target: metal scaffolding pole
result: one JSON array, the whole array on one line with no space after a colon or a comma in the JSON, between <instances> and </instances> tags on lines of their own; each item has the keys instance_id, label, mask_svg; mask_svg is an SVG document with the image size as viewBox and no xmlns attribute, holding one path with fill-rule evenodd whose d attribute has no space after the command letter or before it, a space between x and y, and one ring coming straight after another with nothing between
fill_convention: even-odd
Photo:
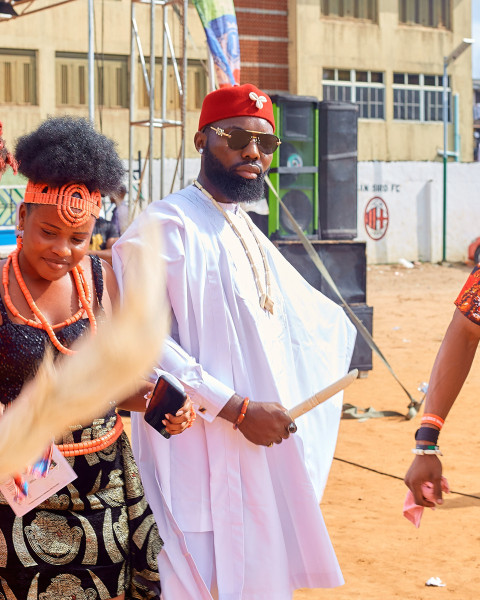
<instances>
[{"instance_id":1,"label":"metal scaffolding pole","mask_svg":"<svg viewBox=\"0 0 480 600\"><path fill-rule=\"evenodd\" d=\"M141 193L143 176L148 164L148 191L146 200L149 204L154 198L154 158L155 130L160 128L160 197L165 196L165 129L172 127L179 127L181 132L180 147L175 154L177 161L175 176L178 172L180 186L184 188L185 182L185 136L187 73L187 18L188 0L132 0L131 9L130 85L129 168L129 195L131 216L144 207L144 200ZM144 154L145 164L139 166L137 180L134 176L135 130L139 127L149 127L148 146ZM145 5L150 8L148 13L149 35L148 45L150 54L147 66L137 20L140 5ZM181 33L181 48L182 56L180 69L170 31L169 18L173 13L174 19L178 19ZM138 119L139 109L137 105L141 90L136 89L140 81L137 72L141 68L143 83L148 101L148 119ZM180 114L180 120L167 120L167 104L169 96L169 86L174 86L173 94L178 94ZM157 95L157 107L160 100L160 106L156 117L155 100L155 67L157 60L155 53L158 47L162 48L161 63L161 81L158 87L161 93ZM156 8L162 8L162 36L156 45ZM174 77L170 79L168 73L170 65L173 69Z\"/></svg>"}]
</instances>

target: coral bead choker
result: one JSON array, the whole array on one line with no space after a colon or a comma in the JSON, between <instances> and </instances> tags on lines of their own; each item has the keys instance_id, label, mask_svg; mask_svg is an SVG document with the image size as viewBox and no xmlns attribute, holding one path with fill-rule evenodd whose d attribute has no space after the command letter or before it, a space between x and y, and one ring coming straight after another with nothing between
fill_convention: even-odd
<instances>
[{"instance_id":1,"label":"coral bead choker","mask_svg":"<svg viewBox=\"0 0 480 600\"><path fill-rule=\"evenodd\" d=\"M20 248L16 248L8 257L3 268L2 280L4 289L5 301L5 305L15 318L19 319L25 324L46 331L53 345L59 352L69 355L74 354L74 352L62 344L58 339L54 330L67 326L80 320L83 313L85 311L91 324L92 334L96 333L97 326L92 304L92 296L88 285L86 281L82 267L78 265L72 269L71 273L75 283L81 306L79 310L71 317L58 324L51 325L36 304L31 295L23 278L18 261L18 257L20 252ZM9 292L9 270L10 264L12 264L14 274L18 285L25 298L29 307L38 320L36 321L22 316L12 302Z\"/></svg>"}]
</instances>

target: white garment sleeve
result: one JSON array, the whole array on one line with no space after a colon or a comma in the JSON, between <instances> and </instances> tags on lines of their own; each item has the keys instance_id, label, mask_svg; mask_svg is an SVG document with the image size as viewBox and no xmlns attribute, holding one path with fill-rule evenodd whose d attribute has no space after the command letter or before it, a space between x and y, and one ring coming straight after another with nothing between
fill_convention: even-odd
<instances>
[{"instance_id":1,"label":"white garment sleeve","mask_svg":"<svg viewBox=\"0 0 480 600\"><path fill-rule=\"evenodd\" d=\"M185 229L181 220L177 214L168 213L171 208L163 204L161 209L156 213L154 203L146 211L149 219L157 219L163 231L164 247L161 258L165 261L167 272L167 286L172 312L182 334L178 338L192 339L191 330L194 312L189 287L189 271L185 255L186 251ZM182 384L196 406L199 414L210 423L233 395L235 391L211 375L172 337L166 337L162 356L156 365L161 369L174 375ZM133 245L142 243L141 216L113 246L113 263L120 289L122 289L123 272L127 268L134 268L130 260L131 256L130 249ZM155 257L152 256L152 276L155 276ZM190 269L196 268L190 265Z\"/></svg>"},{"instance_id":2,"label":"white garment sleeve","mask_svg":"<svg viewBox=\"0 0 480 600\"><path fill-rule=\"evenodd\" d=\"M171 337L167 337L164 345L163 354L159 362L160 368L170 373L180 380L193 403L197 406L196 410L206 420L210 422L214 419L235 392L235 391L208 373Z\"/></svg>"}]
</instances>

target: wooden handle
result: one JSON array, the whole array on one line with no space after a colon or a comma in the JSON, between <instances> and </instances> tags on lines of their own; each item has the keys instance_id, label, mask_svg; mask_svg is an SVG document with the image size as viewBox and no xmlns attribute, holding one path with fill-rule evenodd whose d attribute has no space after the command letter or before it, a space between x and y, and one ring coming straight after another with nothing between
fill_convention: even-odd
<instances>
[{"instance_id":1,"label":"wooden handle","mask_svg":"<svg viewBox=\"0 0 480 600\"><path fill-rule=\"evenodd\" d=\"M329 386L325 388L313 396L297 405L289 410L290 417L294 420L330 398L351 384L358 376L358 369L354 369L346 375Z\"/></svg>"}]
</instances>

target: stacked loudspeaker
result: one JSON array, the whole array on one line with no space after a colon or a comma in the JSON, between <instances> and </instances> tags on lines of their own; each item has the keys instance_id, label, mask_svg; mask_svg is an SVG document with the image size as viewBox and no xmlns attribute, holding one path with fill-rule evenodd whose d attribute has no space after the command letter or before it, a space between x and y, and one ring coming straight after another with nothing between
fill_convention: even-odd
<instances>
[{"instance_id":1,"label":"stacked loudspeaker","mask_svg":"<svg viewBox=\"0 0 480 600\"><path fill-rule=\"evenodd\" d=\"M366 242L353 241L357 234L357 131L358 107L352 103L320 102L312 97L285 95L272 95L277 131L282 143L272 160L270 178L278 194L318 253L343 297L368 330L372 333L373 308L366 305ZM269 207L268 224L260 219L255 219L257 223L274 242L282 253L311 285L336 302L341 301L310 259L273 192L268 188L266 193ZM350 367L364 372L372 369L372 351L359 333Z\"/></svg>"}]
</instances>

